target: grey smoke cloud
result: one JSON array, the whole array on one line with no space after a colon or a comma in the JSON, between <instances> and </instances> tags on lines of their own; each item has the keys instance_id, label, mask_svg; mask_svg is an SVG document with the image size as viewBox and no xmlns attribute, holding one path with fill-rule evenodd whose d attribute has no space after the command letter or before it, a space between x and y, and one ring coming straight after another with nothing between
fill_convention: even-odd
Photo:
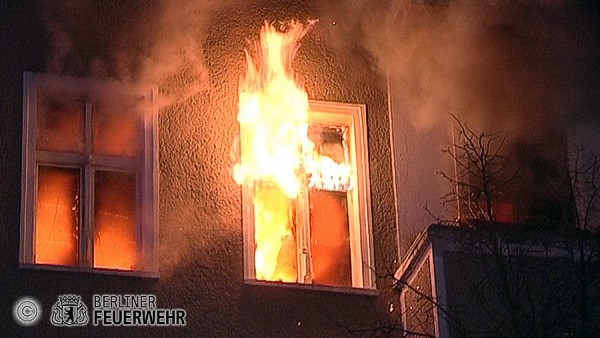
<instances>
[{"instance_id":1,"label":"grey smoke cloud","mask_svg":"<svg viewBox=\"0 0 600 338\"><path fill-rule=\"evenodd\" d=\"M322 4L323 14L338 21L332 31L331 42L341 48L354 48L357 43L372 56L378 68L389 75L394 87L394 93L407 106L402 109L416 128L428 129L441 121L447 121L447 112L463 116L480 127L494 126L520 133L526 124L529 133L532 127L541 134L564 123L566 116L574 121L586 120L599 109L600 72L599 15L598 5L591 1L546 0L528 1L406 1L388 0L376 1L358 0ZM47 62L47 70L54 73L105 77L129 81L168 85L162 96L170 103L185 99L209 87L202 46L208 22L218 10L237 1L206 1L176 0L155 2L139 1L105 4L88 1L41 2L39 12L47 29L50 53ZM324 19L319 25L332 24Z\"/></svg>"},{"instance_id":2,"label":"grey smoke cloud","mask_svg":"<svg viewBox=\"0 0 600 338\"><path fill-rule=\"evenodd\" d=\"M339 5L326 9L329 16L340 19L333 40L342 46L356 40L372 55L381 72L387 72L394 86L394 92L406 106L402 110L417 128L428 129L442 121L448 121L447 113L452 112L481 128L502 128L515 134L545 132L559 127L568 119L590 118L600 107L600 102L596 94L600 88L599 63L600 49L598 35L600 18L598 6L591 1L416 1L346 1L342 11Z\"/></svg>"},{"instance_id":3,"label":"grey smoke cloud","mask_svg":"<svg viewBox=\"0 0 600 338\"><path fill-rule=\"evenodd\" d=\"M447 112L461 116L476 129L503 129L520 138L541 137L568 122L586 124L600 109L599 24L598 5L590 1L489 1L485 2L451 1L439 6L418 5L429 1L358 0L338 2L322 1L322 15L333 20L321 19L317 26L330 25L330 29L314 29L329 35L328 42L342 53L367 52L380 73L389 75L397 101L404 103L393 112L405 114L414 127L420 130L431 130L438 124L449 121ZM237 1L195 1L191 0L102 2L79 0L58 2L39 2L39 13L48 34L47 72L67 75L104 77L123 81L155 84L161 87L161 105L173 105L210 88L202 43L210 34L207 26L217 11ZM206 243L190 241L191 225L214 216L201 214L196 206L181 205L168 211L160 210L170 230L161 237L162 266L171 269L187 254ZM179 132L191 138L198 134L191 125L180 126Z\"/></svg>"},{"instance_id":4,"label":"grey smoke cloud","mask_svg":"<svg viewBox=\"0 0 600 338\"><path fill-rule=\"evenodd\" d=\"M191 108L181 109L182 102L210 89L210 84L202 44L208 35L207 29L213 19L213 14L228 5L229 1L194 1L190 0L168 1L98 1L75 0L55 2L38 2L37 14L45 28L48 38L46 72L63 75L93 77L111 80L116 89L121 82L132 83L145 87L149 84L159 86L158 104L161 116L171 120L171 125L177 132L177 137L162 137L160 146L170 151L182 146L189 149L198 135L189 119L182 118ZM206 236L198 236L198 223L209 223L217 217L201 213L206 209L193 204L199 201L186 197L173 197L182 194L190 194L189 184L193 169L164 166L169 171L167 177L161 177L161 197L170 199L161 201L160 269L163 276L169 276L180 267L182 262L198 252L211 246ZM112 101L109 91L103 91L98 95L106 95L103 101ZM176 189L168 183L177 180ZM186 163L197 158L185 158ZM179 155L183 162L184 155Z\"/></svg>"},{"instance_id":5,"label":"grey smoke cloud","mask_svg":"<svg viewBox=\"0 0 600 338\"><path fill-rule=\"evenodd\" d=\"M110 2L76 1L44 2L39 4L38 13L45 25L49 40L49 50L46 71L63 75L90 76L115 79L129 82L154 84L167 88L161 93L162 105L168 105L186 99L199 92L208 89L208 72L205 66L202 45L203 38L207 35L206 26L215 11L229 4L231 1L204 1L178 0L154 2L144 1Z\"/></svg>"}]
</instances>

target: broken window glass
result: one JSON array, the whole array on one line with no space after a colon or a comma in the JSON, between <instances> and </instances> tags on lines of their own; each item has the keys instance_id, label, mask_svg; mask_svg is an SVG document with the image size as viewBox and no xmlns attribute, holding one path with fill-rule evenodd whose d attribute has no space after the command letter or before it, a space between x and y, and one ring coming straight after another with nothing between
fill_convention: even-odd
<instances>
[{"instance_id":1,"label":"broken window glass","mask_svg":"<svg viewBox=\"0 0 600 338\"><path fill-rule=\"evenodd\" d=\"M38 166L37 206L35 217L35 263L40 264L77 265L79 258L79 233L80 173L79 169L44 166Z\"/></svg>"},{"instance_id":2,"label":"broken window glass","mask_svg":"<svg viewBox=\"0 0 600 338\"><path fill-rule=\"evenodd\" d=\"M325 188L315 189L309 190L310 216L310 229L313 282L317 284L344 286L352 286L349 228L347 192L343 191L336 191ZM309 136L314 143L319 154L331 158L336 164L348 164L347 146L345 140L346 127L341 127L317 125L312 125L309 129ZM329 188L340 188L343 186L333 184Z\"/></svg>"},{"instance_id":3,"label":"broken window glass","mask_svg":"<svg viewBox=\"0 0 600 338\"><path fill-rule=\"evenodd\" d=\"M136 173L96 170L95 175L94 194L95 198L94 207L94 267L109 268L125 270L134 270L136 261Z\"/></svg>"},{"instance_id":4,"label":"broken window glass","mask_svg":"<svg viewBox=\"0 0 600 338\"><path fill-rule=\"evenodd\" d=\"M311 247L313 274L313 282L317 284L343 286L352 286L350 243L346 193L314 190L309 193L310 205L310 219Z\"/></svg>"}]
</instances>

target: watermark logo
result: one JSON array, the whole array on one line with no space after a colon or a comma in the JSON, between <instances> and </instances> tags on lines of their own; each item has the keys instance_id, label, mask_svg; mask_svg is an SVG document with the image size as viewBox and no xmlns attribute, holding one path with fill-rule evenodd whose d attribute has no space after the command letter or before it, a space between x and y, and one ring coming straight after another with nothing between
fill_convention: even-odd
<instances>
[{"instance_id":1,"label":"watermark logo","mask_svg":"<svg viewBox=\"0 0 600 338\"><path fill-rule=\"evenodd\" d=\"M52 314L50 320L51 324L58 326L83 326L87 324L89 320L87 307L86 306L81 299L81 296L77 295L60 295L52 308Z\"/></svg>"},{"instance_id":2,"label":"watermark logo","mask_svg":"<svg viewBox=\"0 0 600 338\"><path fill-rule=\"evenodd\" d=\"M158 308L156 302L156 296L151 294L125 294L121 295L115 294L106 294L102 295L93 295L92 325L96 326L100 325L105 326L186 326L186 312L184 309L164 308Z\"/></svg>"},{"instance_id":3,"label":"watermark logo","mask_svg":"<svg viewBox=\"0 0 600 338\"><path fill-rule=\"evenodd\" d=\"M22 297L16 300L13 306L13 317L16 323L23 326L32 326L36 324L40 320L42 313L42 309L40 304L35 298L27 296L28 297Z\"/></svg>"}]
</instances>

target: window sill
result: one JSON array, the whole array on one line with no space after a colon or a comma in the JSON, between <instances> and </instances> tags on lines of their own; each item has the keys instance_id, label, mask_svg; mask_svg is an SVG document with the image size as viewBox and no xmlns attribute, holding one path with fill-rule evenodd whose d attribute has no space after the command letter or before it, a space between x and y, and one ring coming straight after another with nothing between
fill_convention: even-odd
<instances>
[{"instance_id":1,"label":"window sill","mask_svg":"<svg viewBox=\"0 0 600 338\"><path fill-rule=\"evenodd\" d=\"M307 290L321 292L340 293L345 294L367 296L379 296L378 290L374 289L360 288L337 286L291 283L268 281L264 281L248 279L244 279L244 285L252 287L267 287L286 288L300 290Z\"/></svg>"},{"instance_id":2,"label":"window sill","mask_svg":"<svg viewBox=\"0 0 600 338\"><path fill-rule=\"evenodd\" d=\"M49 271L56 271L80 273L96 274L116 276L124 276L145 278L152 279L158 279L160 276L159 272L143 271L130 271L111 269L107 269L91 268L75 266L60 266L56 265L38 264L24 263L20 262L19 267L22 269L38 270Z\"/></svg>"}]
</instances>

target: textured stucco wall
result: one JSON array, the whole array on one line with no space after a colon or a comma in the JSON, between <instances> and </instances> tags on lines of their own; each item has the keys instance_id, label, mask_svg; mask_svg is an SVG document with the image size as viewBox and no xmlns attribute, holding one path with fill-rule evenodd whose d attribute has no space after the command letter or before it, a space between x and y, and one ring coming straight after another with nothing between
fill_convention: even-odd
<instances>
[{"instance_id":1,"label":"textured stucco wall","mask_svg":"<svg viewBox=\"0 0 600 338\"><path fill-rule=\"evenodd\" d=\"M0 31L0 43L11 50L0 54L0 115L0 208L1 326L8 324L11 334L32 335L62 335L66 331L49 326L48 315L57 295L67 293L81 294L88 306L94 293L155 293L160 307L176 307L187 309L187 326L183 328L74 328L68 333L81 334L131 336L140 334L227 336L340 336L346 332L339 326L358 327L386 314L390 280L378 282L380 296L365 296L315 291L299 288L249 286L243 284L241 192L230 176L231 165L230 148L238 129L236 121L237 83L243 68L243 49L256 37L264 20L304 19L318 17L316 5L302 2L291 5L275 1L223 7L208 24L208 35L200 37L209 76L209 87L186 100L161 111L159 117L160 143L160 280L88 274L26 270L18 268L20 208L20 179L22 96L22 75L24 71L43 72L48 42L32 5L27 2L1 5L3 16ZM368 143L371 187L375 268L383 272L395 270L396 250L395 208L393 197L388 115L384 77L373 70L368 60L359 49L335 49L327 41L329 25L321 23L306 36L297 56L296 69L306 86L311 99L360 103L367 104ZM46 311L40 325L29 329L13 326L10 312L13 300L23 295L32 295L40 300ZM163 91L174 90L187 79L185 74L172 78Z\"/></svg>"}]
</instances>

